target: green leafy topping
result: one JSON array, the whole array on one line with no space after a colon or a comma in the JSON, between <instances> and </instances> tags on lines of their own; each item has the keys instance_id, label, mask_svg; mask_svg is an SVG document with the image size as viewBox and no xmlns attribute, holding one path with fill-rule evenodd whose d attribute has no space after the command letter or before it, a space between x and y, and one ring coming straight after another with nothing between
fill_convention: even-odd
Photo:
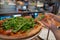
<instances>
[{"instance_id":1,"label":"green leafy topping","mask_svg":"<svg viewBox=\"0 0 60 40\"><path fill-rule=\"evenodd\" d=\"M26 19L28 18L20 17L12 17L14 18L10 18L6 20L3 24L4 29L7 30L12 29L12 32L16 33L17 32L21 30L24 31L26 31L34 27L35 25L34 19L32 18Z\"/></svg>"}]
</instances>

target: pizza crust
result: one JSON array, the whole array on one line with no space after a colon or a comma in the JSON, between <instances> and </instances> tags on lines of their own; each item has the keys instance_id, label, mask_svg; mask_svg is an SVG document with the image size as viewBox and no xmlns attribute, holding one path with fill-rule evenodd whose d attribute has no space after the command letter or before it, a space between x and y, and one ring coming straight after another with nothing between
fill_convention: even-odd
<instances>
[{"instance_id":1,"label":"pizza crust","mask_svg":"<svg viewBox=\"0 0 60 40\"><path fill-rule=\"evenodd\" d=\"M23 34L20 34L12 36L8 36L0 34L0 38L5 39L24 39L29 38L37 34L41 31L42 26L37 26L35 27L31 30L31 31L27 33L27 32Z\"/></svg>"}]
</instances>

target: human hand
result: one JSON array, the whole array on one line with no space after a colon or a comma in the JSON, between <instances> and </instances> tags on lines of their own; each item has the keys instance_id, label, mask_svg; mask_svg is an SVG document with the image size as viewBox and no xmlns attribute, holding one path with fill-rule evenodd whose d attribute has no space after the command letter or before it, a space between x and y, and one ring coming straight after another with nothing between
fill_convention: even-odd
<instances>
[{"instance_id":1,"label":"human hand","mask_svg":"<svg viewBox=\"0 0 60 40\"><path fill-rule=\"evenodd\" d=\"M51 19L52 18L58 22L60 22L60 20L59 16L55 15L51 13L49 13L44 15L48 15Z\"/></svg>"},{"instance_id":2,"label":"human hand","mask_svg":"<svg viewBox=\"0 0 60 40\"><path fill-rule=\"evenodd\" d=\"M57 25L56 27L55 23L53 19L49 20L48 19L48 23L44 21L41 21L41 23L43 23L47 28L52 30L53 31L57 30Z\"/></svg>"}]
</instances>

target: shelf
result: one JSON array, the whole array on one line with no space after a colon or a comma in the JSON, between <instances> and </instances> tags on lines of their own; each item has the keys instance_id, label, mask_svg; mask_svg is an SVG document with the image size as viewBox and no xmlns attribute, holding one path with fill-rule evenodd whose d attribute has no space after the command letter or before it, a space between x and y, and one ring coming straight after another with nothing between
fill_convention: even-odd
<instances>
[{"instance_id":1,"label":"shelf","mask_svg":"<svg viewBox=\"0 0 60 40\"><path fill-rule=\"evenodd\" d=\"M7 9L1 8L0 11L0 16L4 15L8 15L19 14L30 13L42 13L40 12L32 11L34 12L26 11L18 12L14 9L5 8Z\"/></svg>"},{"instance_id":2,"label":"shelf","mask_svg":"<svg viewBox=\"0 0 60 40\"><path fill-rule=\"evenodd\" d=\"M30 11L26 11L18 12L17 11L15 6L3 5L4 6L0 7L0 16L5 15L10 15L19 14L30 13L41 13L41 11L39 11L39 12L34 10Z\"/></svg>"},{"instance_id":3,"label":"shelf","mask_svg":"<svg viewBox=\"0 0 60 40\"><path fill-rule=\"evenodd\" d=\"M10 15L19 14L30 14L28 13L32 14L37 13L43 13L41 12L31 12L25 11L27 12L19 12L21 13L17 12L13 12L12 14L12 12L8 13L10 12L6 13L0 13L0 16L6 15Z\"/></svg>"}]
</instances>

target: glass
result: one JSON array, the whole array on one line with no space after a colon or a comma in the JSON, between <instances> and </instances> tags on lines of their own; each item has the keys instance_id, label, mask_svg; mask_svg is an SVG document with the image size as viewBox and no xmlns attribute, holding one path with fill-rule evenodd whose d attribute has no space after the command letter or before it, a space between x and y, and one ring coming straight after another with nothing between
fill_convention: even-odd
<instances>
[{"instance_id":1,"label":"glass","mask_svg":"<svg viewBox=\"0 0 60 40\"><path fill-rule=\"evenodd\" d=\"M43 7L44 6L42 2L38 1L37 2L37 7Z\"/></svg>"}]
</instances>

